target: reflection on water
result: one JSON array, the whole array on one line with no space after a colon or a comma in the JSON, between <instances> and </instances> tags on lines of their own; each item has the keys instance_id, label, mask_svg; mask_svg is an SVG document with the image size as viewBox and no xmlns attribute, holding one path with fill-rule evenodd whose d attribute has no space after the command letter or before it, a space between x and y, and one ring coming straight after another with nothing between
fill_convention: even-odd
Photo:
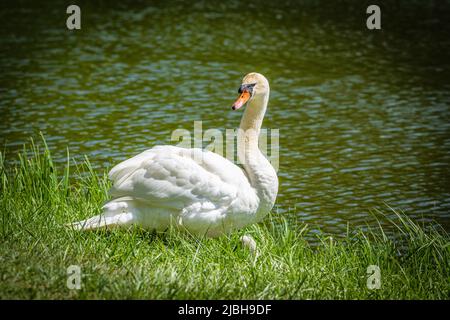
<instances>
[{"instance_id":1,"label":"reflection on water","mask_svg":"<svg viewBox=\"0 0 450 320\"><path fill-rule=\"evenodd\" d=\"M363 226L374 221L368 212L387 203L415 217L434 218L450 229L450 134L449 29L450 6L446 3L407 6L408 2L383 2L383 31L370 31L365 28L365 3L346 1L335 4L307 1L300 5L277 3L227 2L209 1L187 4L176 2L137 2L112 5L102 2L79 2L82 12L82 31L65 30L65 6L27 2L17 4L13 1L2 3L0 38L0 79L1 141L13 153L31 136L43 132L56 158L63 163L67 145L76 159L87 155L99 171L156 144L169 144L172 130L184 128L192 131L194 121L203 120L203 130L211 128L227 129L238 126L242 113L229 110L242 76L251 71L263 72L271 83L271 99L264 127L280 129L280 191L276 207L278 212L336 234L345 232L347 224Z\"/></svg>"}]
</instances>

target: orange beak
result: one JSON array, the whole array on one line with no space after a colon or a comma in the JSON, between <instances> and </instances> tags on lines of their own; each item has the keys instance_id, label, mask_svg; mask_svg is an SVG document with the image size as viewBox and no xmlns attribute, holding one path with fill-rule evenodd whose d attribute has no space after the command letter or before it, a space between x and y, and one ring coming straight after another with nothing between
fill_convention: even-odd
<instances>
[{"instance_id":1,"label":"orange beak","mask_svg":"<svg viewBox=\"0 0 450 320\"><path fill-rule=\"evenodd\" d=\"M235 110L239 109L240 108L249 100L251 96L250 92L246 91L243 91L242 93L236 101L232 106L232 109Z\"/></svg>"}]
</instances>

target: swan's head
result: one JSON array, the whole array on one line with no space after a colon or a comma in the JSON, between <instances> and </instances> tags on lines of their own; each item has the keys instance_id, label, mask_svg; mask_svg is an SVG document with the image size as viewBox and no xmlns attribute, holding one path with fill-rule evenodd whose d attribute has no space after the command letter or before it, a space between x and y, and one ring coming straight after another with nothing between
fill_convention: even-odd
<instances>
[{"instance_id":1,"label":"swan's head","mask_svg":"<svg viewBox=\"0 0 450 320\"><path fill-rule=\"evenodd\" d=\"M249 101L256 98L262 97L268 94L269 90L269 84L267 79L261 74L252 72L248 74L243 78L242 83L238 91L240 95L236 102L232 105L232 109L235 110L239 109Z\"/></svg>"}]
</instances>

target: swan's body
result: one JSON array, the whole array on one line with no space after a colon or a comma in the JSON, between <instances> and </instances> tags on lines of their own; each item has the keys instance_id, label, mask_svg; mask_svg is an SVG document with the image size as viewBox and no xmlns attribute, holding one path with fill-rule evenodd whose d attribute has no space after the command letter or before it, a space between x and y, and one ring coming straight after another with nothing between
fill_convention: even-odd
<instances>
[{"instance_id":1,"label":"swan's body","mask_svg":"<svg viewBox=\"0 0 450 320\"><path fill-rule=\"evenodd\" d=\"M241 88L242 94L232 109L237 109L249 101L241 122L238 138L238 156L243 165L242 169L223 157L214 153L196 148L190 149L171 146L157 146L119 164L110 171L109 176L113 183L110 193L112 199L104 205L102 215L72 224L76 229L96 229L105 227L137 225L153 230L164 231L171 225L181 227L194 234L215 237L260 221L273 207L278 192L278 179L274 169L258 148L258 136L266 109L269 95L269 86L267 81L261 74L251 73L244 78Z\"/></svg>"}]
</instances>

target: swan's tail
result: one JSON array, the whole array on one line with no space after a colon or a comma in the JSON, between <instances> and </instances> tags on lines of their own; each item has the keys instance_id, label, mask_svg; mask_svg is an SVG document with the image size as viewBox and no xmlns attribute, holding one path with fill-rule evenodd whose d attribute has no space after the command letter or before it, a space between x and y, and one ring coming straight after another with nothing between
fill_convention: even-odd
<instances>
[{"instance_id":1,"label":"swan's tail","mask_svg":"<svg viewBox=\"0 0 450 320\"><path fill-rule=\"evenodd\" d=\"M104 229L118 227L128 226L132 224L134 219L134 216L132 212L130 212L130 203L127 201L123 201L123 199L116 199L118 200L113 200L104 205L103 209L103 213L95 216L88 219L72 223L67 224L66 226L73 229L78 230L91 230Z\"/></svg>"}]
</instances>

